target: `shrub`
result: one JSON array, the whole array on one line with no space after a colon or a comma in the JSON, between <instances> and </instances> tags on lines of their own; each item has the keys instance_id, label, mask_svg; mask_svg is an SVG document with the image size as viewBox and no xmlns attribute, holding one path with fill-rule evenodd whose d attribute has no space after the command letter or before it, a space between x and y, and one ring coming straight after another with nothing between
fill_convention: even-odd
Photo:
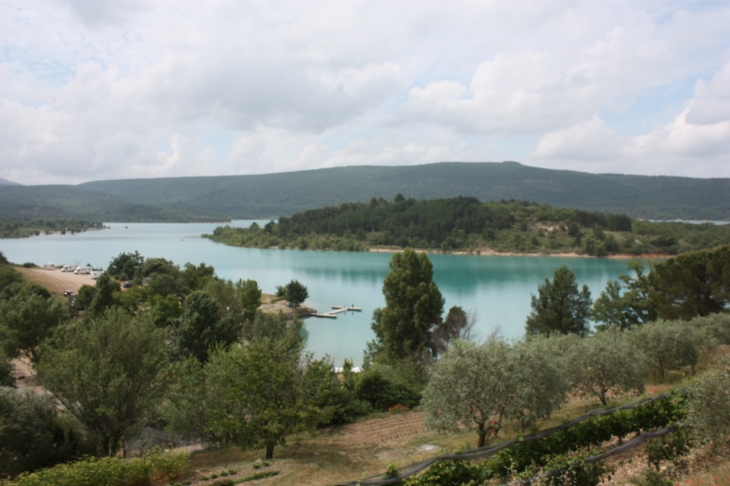
<instances>
[{"instance_id":1,"label":"shrub","mask_svg":"<svg viewBox=\"0 0 730 486\"><path fill-rule=\"evenodd\" d=\"M645 450L648 464L654 466L658 472L662 461L672 461L676 463L677 459L688 454L693 446L693 442L691 434L687 429L678 429L672 433L652 440L647 443Z\"/></svg>"},{"instance_id":2,"label":"shrub","mask_svg":"<svg viewBox=\"0 0 730 486\"><path fill-rule=\"evenodd\" d=\"M656 321L642 326L631 331L630 336L635 345L642 350L647 359L647 364L655 377L663 380L667 372L677 370L687 366L691 367L693 373L698 360L700 350L708 344L709 339L706 332L697 329L684 322L676 322Z\"/></svg>"},{"instance_id":3,"label":"shrub","mask_svg":"<svg viewBox=\"0 0 730 486\"><path fill-rule=\"evenodd\" d=\"M55 486L148 486L156 479L172 479L186 472L188 467L188 458L187 453L180 453L164 454L156 453L142 458L126 459L115 457L96 458L91 457L73 463L63 464L29 474L22 475L15 481L14 486L38 486L51 484Z\"/></svg>"},{"instance_id":4,"label":"shrub","mask_svg":"<svg viewBox=\"0 0 730 486\"><path fill-rule=\"evenodd\" d=\"M720 362L719 368L703 379L694 387L689 409L689 419L693 424L699 439L709 441L717 445L727 442L730 435L730 359L726 358Z\"/></svg>"}]
</instances>

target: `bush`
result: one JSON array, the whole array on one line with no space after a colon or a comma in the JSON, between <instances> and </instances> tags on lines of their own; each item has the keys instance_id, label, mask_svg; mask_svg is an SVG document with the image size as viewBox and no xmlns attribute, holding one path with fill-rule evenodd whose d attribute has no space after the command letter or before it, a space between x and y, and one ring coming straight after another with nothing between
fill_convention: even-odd
<instances>
[{"instance_id":1,"label":"bush","mask_svg":"<svg viewBox=\"0 0 730 486\"><path fill-rule=\"evenodd\" d=\"M655 321L630 331L631 340L643 352L647 359L647 363L655 378L663 380L668 372L676 370L689 366L693 373L698 360L701 349L711 344L711 340L705 331L697 329L684 322Z\"/></svg>"},{"instance_id":2,"label":"bush","mask_svg":"<svg viewBox=\"0 0 730 486\"><path fill-rule=\"evenodd\" d=\"M664 477L658 472L653 469L647 468L642 474L631 479L631 483L637 486L673 486L674 483L668 479Z\"/></svg>"},{"instance_id":3,"label":"bush","mask_svg":"<svg viewBox=\"0 0 730 486\"><path fill-rule=\"evenodd\" d=\"M22 475L14 482L12 486L40 486L44 485L65 486L148 486L156 479L172 479L186 472L188 467L188 455L184 453L161 454L157 453L142 458L126 459L115 457L108 457L100 459L92 457L72 463L59 465L30 474Z\"/></svg>"},{"instance_id":4,"label":"bush","mask_svg":"<svg viewBox=\"0 0 730 486\"><path fill-rule=\"evenodd\" d=\"M404 384L387 379L378 369L371 368L362 373L355 387L355 395L358 400L369 402L374 409L384 411L396 405L401 405L412 408L419 404L421 397L419 393Z\"/></svg>"},{"instance_id":5,"label":"bush","mask_svg":"<svg viewBox=\"0 0 730 486\"><path fill-rule=\"evenodd\" d=\"M19 393L13 390L0 390L0 472L14 476L23 472L28 472L60 463L75 460L94 451L78 424L73 418L59 411L54 401L49 396L39 396L33 393Z\"/></svg>"}]
</instances>

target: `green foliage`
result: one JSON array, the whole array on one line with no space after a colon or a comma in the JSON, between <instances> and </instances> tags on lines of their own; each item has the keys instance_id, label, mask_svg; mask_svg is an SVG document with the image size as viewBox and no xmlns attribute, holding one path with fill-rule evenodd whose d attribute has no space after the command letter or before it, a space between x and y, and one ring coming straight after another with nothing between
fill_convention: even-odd
<instances>
[{"instance_id":1,"label":"green foliage","mask_svg":"<svg viewBox=\"0 0 730 486\"><path fill-rule=\"evenodd\" d=\"M431 379L423 394L422 406L425 412L425 426L443 432L454 432L463 428L476 429L478 437L478 447L483 447L487 440L497 435L505 420L516 419L528 426L536 418L549 416L565 399L567 386L560 372L545 355L526 345L512 347L500 340L491 340L482 345L457 340L433 367Z\"/></svg>"},{"instance_id":2,"label":"green foliage","mask_svg":"<svg viewBox=\"0 0 730 486\"><path fill-rule=\"evenodd\" d=\"M49 397L29 392L19 393L13 390L0 389L0 442L2 446L0 456L0 473L15 476L23 472L32 471L64 462L75 460L93 451L76 421L59 410L53 400Z\"/></svg>"},{"instance_id":3,"label":"green foliage","mask_svg":"<svg viewBox=\"0 0 730 486\"><path fill-rule=\"evenodd\" d=\"M646 370L646 364L642 354L623 333L616 331L603 331L593 337L573 340L566 358L566 370L569 378L574 388L579 394L598 398L603 405L607 405L608 395L633 392L640 393L644 391L644 377Z\"/></svg>"},{"instance_id":4,"label":"green foliage","mask_svg":"<svg viewBox=\"0 0 730 486\"><path fill-rule=\"evenodd\" d=\"M116 457L96 458L92 457L68 464L62 464L27 475L22 476L13 482L13 486L39 486L51 484L55 486L148 486L156 480L169 480L178 477L186 472L188 468L188 458L186 453L176 453L162 454L158 453L140 458L124 459Z\"/></svg>"},{"instance_id":5,"label":"green foliage","mask_svg":"<svg viewBox=\"0 0 730 486\"><path fill-rule=\"evenodd\" d=\"M692 399L690 403L689 418L700 440L711 442L719 447L726 444L730 435L730 360L726 359L720 361L719 366L708 375L698 382L692 391Z\"/></svg>"},{"instance_id":6,"label":"green foliage","mask_svg":"<svg viewBox=\"0 0 730 486\"><path fill-rule=\"evenodd\" d=\"M80 288L73 302L73 306L74 310L84 310L88 308L93 301L96 294L96 290L94 286L84 284Z\"/></svg>"},{"instance_id":7,"label":"green foliage","mask_svg":"<svg viewBox=\"0 0 730 486\"><path fill-rule=\"evenodd\" d=\"M11 357L23 356L35 363L39 360L38 346L43 340L51 336L55 328L71 317L71 312L67 301L52 297L46 289L35 284L27 283L18 288L17 294L5 301L0 301L0 344L4 352Z\"/></svg>"},{"instance_id":8,"label":"green foliage","mask_svg":"<svg viewBox=\"0 0 730 486\"><path fill-rule=\"evenodd\" d=\"M650 370L657 379L664 379L667 373L685 367L690 367L693 373L701 350L713 344L711 339L705 332L683 322L657 321L642 326L631 331L629 337L634 344L644 355Z\"/></svg>"},{"instance_id":9,"label":"green foliage","mask_svg":"<svg viewBox=\"0 0 730 486\"><path fill-rule=\"evenodd\" d=\"M302 333L302 322L295 318L290 321L286 320L281 313L275 314L257 312L252 321L245 321L242 325L241 337L248 343L268 341L272 341L277 342L292 349L297 349L304 344L304 340Z\"/></svg>"},{"instance_id":10,"label":"green foliage","mask_svg":"<svg viewBox=\"0 0 730 486\"><path fill-rule=\"evenodd\" d=\"M257 311L261 304L261 298L262 292L256 281L250 279L245 281L239 280L236 285L240 297L244 321L252 321L255 317Z\"/></svg>"},{"instance_id":11,"label":"green foliage","mask_svg":"<svg viewBox=\"0 0 730 486\"><path fill-rule=\"evenodd\" d=\"M541 334L548 335L554 333L566 334L573 333L583 336L589 331L588 318L591 305L590 292L585 284L579 292L575 274L564 265L555 271L552 283L547 279L538 287L538 296L531 295L531 302L532 310L526 321L526 334Z\"/></svg>"},{"instance_id":12,"label":"green foliage","mask_svg":"<svg viewBox=\"0 0 730 486\"><path fill-rule=\"evenodd\" d=\"M674 482L666 478L656 471L654 469L648 468L639 475L634 477L630 479L631 484L638 486L674 486Z\"/></svg>"},{"instance_id":13,"label":"green foliage","mask_svg":"<svg viewBox=\"0 0 730 486\"><path fill-rule=\"evenodd\" d=\"M676 462L676 460L688 454L694 446L692 432L687 429L678 429L673 432L664 436L650 440L646 445L644 451L649 465L653 465L658 473L660 469L660 465L662 461L671 461Z\"/></svg>"},{"instance_id":14,"label":"green foliage","mask_svg":"<svg viewBox=\"0 0 730 486\"><path fill-rule=\"evenodd\" d=\"M102 452L107 455L115 454L122 438L154 414L166 389L169 376L169 364L165 334L144 316L130 316L121 310L113 308L101 316L60 327L51 341L44 343L41 349L42 359L35 368L44 387L52 393L66 409L82 423L93 436Z\"/></svg>"},{"instance_id":15,"label":"green foliage","mask_svg":"<svg viewBox=\"0 0 730 486\"><path fill-rule=\"evenodd\" d=\"M437 286L433 281L433 268L428 256L423 253L418 254L411 249L407 249L402 253L395 253L389 265L391 270L385 277L383 288L386 306L374 311L371 326L376 336L376 342L382 349L382 358L391 361L395 361L420 355L426 351L430 341L430 332L440 322L444 304L444 300Z\"/></svg>"},{"instance_id":16,"label":"green foliage","mask_svg":"<svg viewBox=\"0 0 730 486\"><path fill-rule=\"evenodd\" d=\"M14 367L5 354L0 349L0 387L15 387L15 377L13 373Z\"/></svg>"},{"instance_id":17,"label":"green foliage","mask_svg":"<svg viewBox=\"0 0 730 486\"><path fill-rule=\"evenodd\" d=\"M103 228L102 222L73 219L32 219L0 218L0 238L22 238L36 236L43 233L47 234L57 232L74 234L92 229L99 229Z\"/></svg>"},{"instance_id":18,"label":"green foliage","mask_svg":"<svg viewBox=\"0 0 730 486\"><path fill-rule=\"evenodd\" d=\"M309 296L307 288L303 285L297 280L293 280L287 284L285 288L286 290L284 296L291 306L297 307L306 300L307 297Z\"/></svg>"},{"instance_id":19,"label":"green foliage","mask_svg":"<svg viewBox=\"0 0 730 486\"><path fill-rule=\"evenodd\" d=\"M620 274L618 280L610 280L607 284L605 289L594 303L590 315L593 320L600 323L597 327L598 329L617 328L622 330L629 329L637 325L656 320L658 314L649 300L651 287L648 276L644 275L644 263L633 261L628 263L628 269L635 271L635 278L625 274Z\"/></svg>"},{"instance_id":20,"label":"green foliage","mask_svg":"<svg viewBox=\"0 0 730 486\"><path fill-rule=\"evenodd\" d=\"M632 409L615 412L609 415L594 417L568 428L556 432L542 439L530 442L521 442L496 454L483 465L491 474L501 477L508 477L511 473L524 471L529 467L542 467L550 461L552 455L563 454L589 447L594 447L618 437L623 438L630 434L663 427L684 419L686 414L686 399L673 395Z\"/></svg>"},{"instance_id":21,"label":"green foliage","mask_svg":"<svg viewBox=\"0 0 730 486\"><path fill-rule=\"evenodd\" d=\"M488 474L483 468L478 465L469 463L465 461L438 461L419 476L403 481L402 486L458 486L476 484L483 484L488 478Z\"/></svg>"},{"instance_id":22,"label":"green foliage","mask_svg":"<svg viewBox=\"0 0 730 486\"><path fill-rule=\"evenodd\" d=\"M274 476L279 474L279 471L262 471L246 476L235 481L235 484L239 484L265 478Z\"/></svg>"},{"instance_id":23,"label":"green foliage","mask_svg":"<svg viewBox=\"0 0 730 486\"><path fill-rule=\"evenodd\" d=\"M730 305L730 246L725 246L715 250L695 252L669 259L662 263L655 264L648 277L652 287L650 294L651 303L657 310L659 317L666 319L680 319L687 320L697 316L705 316L722 311Z\"/></svg>"},{"instance_id":24,"label":"green foliage","mask_svg":"<svg viewBox=\"0 0 730 486\"><path fill-rule=\"evenodd\" d=\"M211 411L213 427L231 435L233 442L244 448L266 448L266 459L272 459L275 445L284 444L288 435L310 429L319 424L327 421L327 411L316 406L318 399L311 394L316 388L307 379L306 373L308 364L300 361L300 348L295 350L272 342L261 342L215 351L205 368L210 384L221 391L215 406Z\"/></svg>"},{"instance_id":25,"label":"green foliage","mask_svg":"<svg viewBox=\"0 0 730 486\"><path fill-rule=\"evenodd\" d=\"M90 304L86 307L86 311L92 316L101 316L106 310L115 305L115 298L114 294L120 290L120 285L116 280L112 279L110 275L103 273L96 281L94 296Z\"/></svg>"},{"instance_id":26,"label":"green foliage","mask_svg":"<svg viewBox=\"0 0 730 486\"><path fill-rule=\"evenodd\" d=\"M137 250L133 253L121 253L116 257L112 259L106 271L106 273L118 280L130 280L139 279L141 275L142 266L144 262L144 258Z\"/></svg>"},{"instance_id":27,"label":"green foliage","mask_svg":"<svg viewBox=\"0 0 730 486\"><path fill-rule=\"evenodd\" d=\"M404 383L387 378L378 367L371 367L361 373L356 382L354 390L354 396L356 400L367 402L373 409L383 411L400 404L408 408L412 408L420 402L421 397L420 393L416 390Z\"/></svg>"},{"instance_id":28,"label":"green foliage","mask_svg":"<svg viewBox=\"0 0 730 486\"><path fill-rule=\"evenodd\" d=\"M226 346L237 341L240 334L240 323L236 322L234 315L230 314L220 317L218 311L218 302L203 291L193 291L186 300L182 315L175 324L173 330L173 339L176 350L183 357L192 356L202 362L207 361L209 350L217 345Z\"/></svg>"},{"instance_id":29,"label":"green foliage","mask_svg":"<svg viewBox=\"0 0 730 486\"><path fill-rule=\"evenodd\" d=\"M23 282L22 276L12 266L5 263L0 263L0 296L4 293L5 289L13 284L19 284ZM4 255L1 257L6 261ZM0 255L2 255L1 251Z\"/></svg>"}]
</instances>

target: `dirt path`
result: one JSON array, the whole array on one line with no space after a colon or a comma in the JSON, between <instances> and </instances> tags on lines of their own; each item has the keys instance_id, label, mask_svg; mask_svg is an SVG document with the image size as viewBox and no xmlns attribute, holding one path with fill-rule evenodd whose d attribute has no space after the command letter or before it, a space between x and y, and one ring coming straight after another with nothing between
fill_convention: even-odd
<instances>
[{"instance_id":1,"label":"dirt path","mask_svg":"<svg viewBox=\"0 0 730 486\"><path fill-rule=\"evenodd\" d=\"M62 272L59 270L47 270L40 268L27 268L18 266L16 270L24 276L28 280L39 284L45 287L53 293L62 294L66 290L78 291L82 285L86 285L95 286L95 281L88 275L76 275L71 272Z\"/></svg>"}]
</instances>

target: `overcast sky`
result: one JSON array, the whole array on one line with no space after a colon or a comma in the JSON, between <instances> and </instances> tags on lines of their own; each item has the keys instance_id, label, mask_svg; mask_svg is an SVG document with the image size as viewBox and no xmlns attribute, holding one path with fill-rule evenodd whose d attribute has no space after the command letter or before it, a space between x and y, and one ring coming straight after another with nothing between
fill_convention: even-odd
<instances>
[{"instance_id":1,"label":"overcast sky","mask_svg":"<svg viewBox=\"0 0 730 486\"><path fill-rule=\"evenodd\" d=\"M26 184L75 183L97 179L267 173L348 165L407 165L446 161L518 161L532 166L600 172L730 178L730 1L520 1L316 1L104 0L0 1L0 177Z\"/></svg>"}]
</instances>

